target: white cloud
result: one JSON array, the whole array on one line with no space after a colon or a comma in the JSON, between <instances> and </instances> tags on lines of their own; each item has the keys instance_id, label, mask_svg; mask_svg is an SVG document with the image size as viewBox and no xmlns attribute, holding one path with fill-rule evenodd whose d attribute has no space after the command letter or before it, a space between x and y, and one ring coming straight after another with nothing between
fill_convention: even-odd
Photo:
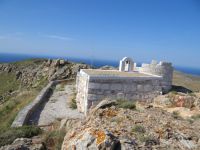
<instances>
[{"instance_id":1,"label":"white cloud","mask_svg":"<svg viewBox=\"0 0 200 150\"><path fill-rule=\"evenodd\" d=\"M63 40L67 41L72 40L74 39L70 37L61 36L57 35L43 35L44 37L54 39Z\"/></svg>"}]
</instances>

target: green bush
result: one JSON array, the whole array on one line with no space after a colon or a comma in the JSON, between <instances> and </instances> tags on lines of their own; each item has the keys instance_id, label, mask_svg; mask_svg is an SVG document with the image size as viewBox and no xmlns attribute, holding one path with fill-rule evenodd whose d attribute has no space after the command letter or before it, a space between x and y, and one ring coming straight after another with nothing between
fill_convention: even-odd
<instances>
[{"instance_id":1,"label":"green bush","mask_svg":"<svg viewBox=\"0 0 200 150\"><path fill-rule=\"evenodd\" d=\"M119 100L117 103L117 107L122 108L134 110L136 109L136 107L135 103L127 100Z\"/></svg>"},{"instance_id":2,"label":"green bush","mask_svg":"<svg viewBox=\"0 0 200 150\"><path fill-rule=\"evenodd\" d=\"M70 108L75 109L77 109L76 97L76 93L73 93L70 97L70 103L69 101Z\"/></svg>"},{"instance_id":3,"label":"green bush","mask_svg":"<svg viewBox=\"0 0 200 150\"><path fill-rule=\"evenodd\" d=\"M70 104L70 108L75 109L77 109L76 99L74 98L72 98Z\"/></svg>"},{"instance_id":4,"label":"green bush","mask_svg":"<svg viewBox=\"0 0 200 150\"><path fill-rule=\"evenodd\" d=\"M39 127L31 126L22 126L24 127L12 128L8 129L4 132L0 134L0 146L5 146L3 145L11 144L15 139L20 138L29 138L40 134L42 131Z\"/></svg>"},{"instance_id":5,"label":"green bush","mask_svg":"<svg viewBox=\"0 0 200 150\"><path fill-rule=\"evenodd\" d=\"M181 117L179 112L177 111L173 111L172 116L174 117L172 118L178 119L182 119L182 117Z\"/></svg>"},{"instance_id":6,"label":"green bush","mask_svg":"<svg viewBox=\"0 0 200 150\"><path fill-rule=\"evenodd\" d=\"M146 131L144 127L140 125L136 125L132 128L132 132L141 133L145 133Z\"/></svg>"}]
</instances>

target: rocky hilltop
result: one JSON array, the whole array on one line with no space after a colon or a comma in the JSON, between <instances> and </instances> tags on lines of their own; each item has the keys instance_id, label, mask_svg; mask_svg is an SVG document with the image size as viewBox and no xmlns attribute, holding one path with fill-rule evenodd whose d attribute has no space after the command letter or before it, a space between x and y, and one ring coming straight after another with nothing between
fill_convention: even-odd
<instances>
[{"instance_id":1,"label":"rocky hilltop","mask_svg":"<svg viewBox=\"0 0 200 150\"><path fill-rule=\"evenodd\" d=\"M10 144L14 142L13 149L20 149L17 144L22 144L22 148L28 146L31 150L31 144L34 148L34 145L29 142L35 139L26 139L24 140L19 138L30 138L39 134L41 135L41 129L36 126L26 126L19 128L11 128L11 125L20 110L21 110L25 107L31 103L40 93L43 88L51 81L55 80L70 79L74 79L78 71L82 68L89 68L89 66L85 64L71 62L60 59L55 60L49 59L50 60L44 59L31 59L27 60L13 63L0 63L0 145L1 149L9 149L10 146L2 147L2 146ZM40 136L39 139L40 143L43 143L43 140ZM38 141L38 136L35 140ZM62 86L59 90L63 89Z\"/></svg>"},{"instance_id":2,"label":"rocky hilltop","mask_svg":"<svg viewBox=\"0 0 200 150\"><path fill-rule=\"evenodd\" d=\"M178 149L195 150L200 149L200 92L200 77L195 77L174 71L173 88L169 93L156 97L153 102L148 104L136 102L122 101L109 101L105 100L89 111L89 115L86 118L76 119L71 115L66 119L59 118L54 122L46 127L40 126L26 126L18 128L10 128L11 124L19 111L32 102L49 81L67 79L74 79L78 71L83 68L90 68L85 64L75 63L59 59L55 60L37 59L33 59L14 63L1 63L0 68L0 150L14 149L12 150L25 149L35 150L39 149L43 150L47 149L52 150L58 149L69 150L89 149L90 150L102 150L106 149L110 150L155 149ZM73 111L77 111L75 100L76 93L73 87L75 83L63 83L58 85L54 88L54 92L51 98L47 101L45 110L52 110L50 111L45 111L50 117L58 114L58 104L66 108L66 103ZM105 66L100 69L116 69L109 66ZM70 94L69 87L72 87ZM64 98L60 101L60 97Z\"/></svg>"},{"instance_id":3,"label":"rocky hilltop","mask_svg":"<svg viewBox=\"0 0 200 150\"><path fill-rule=\"evenodd\" d=\"M23 88L30 88L28 89L35 88L43 88L45 84L46 84L50 81L55 80L59 80L66 79L75 78L77 73L80 69L89 68L89 65L71 62L60 59L53 60L51 59L48 60L44 59L29 59L31 60L27 60L13 63L0 63L0 83L2 83L2 87L0 87L0 104L13 94L16 91Z\"/></svg>"},{"instance_id":4,"label":"rocky hilltop","mask_svg":"<svg viewBox=\"0 0 200 150\"><path fill-rule=\"evenodd\" d=\"M49 59L50 60L40 59L31 59L33 60L21 61L23 62L10 63L6 63L0 64L0 74L1 72L14 73L15 75L17 80L20 80L22 84L29 86L33 86L39 80L42 78L45 78L49 80L49 81L54 80L59 80L63 79L72 78L76 76L76 74L80 69L84 68L88 68L89 66L85 64L74 63L67 61L59 59L55 60Z\"/></svg>"}]
</instances>

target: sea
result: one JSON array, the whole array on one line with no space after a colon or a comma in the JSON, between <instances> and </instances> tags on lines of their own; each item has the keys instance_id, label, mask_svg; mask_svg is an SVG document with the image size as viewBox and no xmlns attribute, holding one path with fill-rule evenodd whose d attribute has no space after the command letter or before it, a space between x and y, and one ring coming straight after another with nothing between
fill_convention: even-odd
<instances>
[{"instance_id":1,"label":"sea","mask_svg":"<svg viewBox=\"0 0 200 150\"><path fill-rule=\"evenodd\" d=\"M0 63L8 63L13 62L20 61L28 59L38 58L55 59L61 58L69 61L85 63L91 65L95 67L99 67L107 65L116 67L120 64L119 63L118 61L104 60L95 59L83 58L64 57L48 56L40 55L42 56L32 55L20 54L16 54L0 53ZM191 74L196 76L200 76L200 68L196 68L180 66L174 66L175 70L177 70L187 74ZM139 65L141 64L140 62Z\"/></svg>"}]
</instances>

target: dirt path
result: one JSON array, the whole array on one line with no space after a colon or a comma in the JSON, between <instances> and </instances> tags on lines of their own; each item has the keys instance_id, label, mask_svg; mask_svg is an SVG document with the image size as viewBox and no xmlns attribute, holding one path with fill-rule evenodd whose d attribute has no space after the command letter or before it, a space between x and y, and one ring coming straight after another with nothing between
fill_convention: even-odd
<instances>
[{"instance_id":1,"label":"dirt path","mask_svg":"<svg viewBox=\"0 0 200 150\"><path fill-rule=\"evenodd\" d=\"M61 88L61 85L57 85L52 95L49 100L38 108L37 112L34 112L30 119L29 124L35 124L40 126L52 124L56 119L75 118L83 118L84 116L84 115L78 112L77 109L72 109L69 107L69 103L70 97L73 93L74 91L74 85L72 82L70 85L70 83Z\"/></svg>"}]
</instances>

